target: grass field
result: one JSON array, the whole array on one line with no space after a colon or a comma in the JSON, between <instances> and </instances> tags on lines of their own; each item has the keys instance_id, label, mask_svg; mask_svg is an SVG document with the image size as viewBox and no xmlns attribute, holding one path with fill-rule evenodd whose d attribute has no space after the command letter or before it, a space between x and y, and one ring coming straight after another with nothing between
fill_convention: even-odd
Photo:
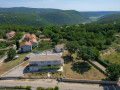
<instances>
[{"instance_id":1,"label":"grass field","mask_svg":"<svg viewBox=\"0 0 120 90\"><path fill-rule=\"evenodd\" d=\"M73 56L73 61L70 62L65 64L64 69L63 75L65 76L66 74L66 78L79 79L95 80L99 80L107 78L106 77L106 76L100 72L100 71L95 68L90 64L87 62L82 61L84 60L77 60L76 57L77 57L76 54L71 55ZM63 53L63 56L67 55L69 53L67 51Z\"/></svg>"},{"instance_id":2,"label":"grass field","mask_svg":"<svg viewBox=\"0 0 120 90\"><path fill-rule=\"evenodd\" d=\"M115 63L120 64L120 53L117 52L117 51L113 51L108 54L105 54L101 55L101 59L104 60L109 60L110 63Z\"/></svg>"},{"instance_id":3,"label":"grass field","mask_svg":"<svg viewBox=\"0 0 120 90\"><path fill-rule=\"evenodd\" d=\"M9 61L7 60L6 60L2 63L0 65L0 75L6 72L7 71L8 71L14 67L18 65L24 61L25 57L28 53L24 53L22 54L18 54L19 58L18 56L18 59Z\"/></svg>"},{"instance_id":4,"label":"grass field","mask_svg":"<svg viewBox=\"0 0 120 90\"><path fill-rule=\"evenodd\" d=\"M73 64L71 63L67 64L65 64L63 75L64 73L64 76L66 71L66 78L78 79L82 79L93 80L99 80L107 78L104 76L106 75L104 75L98 70L89 64L88 63L89 67L87 66L85 67L84 65L82 68L78 66L79 68L78 69L80 70L75 70L71 68L73 68Z\"/></svg>"}]
</instances>

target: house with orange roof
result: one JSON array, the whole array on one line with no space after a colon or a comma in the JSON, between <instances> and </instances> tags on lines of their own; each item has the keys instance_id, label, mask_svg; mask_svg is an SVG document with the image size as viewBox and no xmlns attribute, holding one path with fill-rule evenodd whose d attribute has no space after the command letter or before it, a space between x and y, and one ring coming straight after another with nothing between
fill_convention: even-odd
<instances>
[{"instance_id":1,"label":"house with orange roof","mask_svg":"<svg viewBox=\"0 0 120 90\"><path fill-rule=\"evenodd\" d=\"M37 46L38 46L37 37L33 34L29 35L31 34L27 34L25 37L26 40L30 42L31 42L32 45Z\"/></svg>"},{"instance_id":2,"label":"house with orange roof","mask_svg":"<svg viewBox=\"0 0 120 90\"><path fill-rule=\"evenodd\" d=\"M24 52L28 52L32 51L32 46L31 42L26 42L28 41L21 43L20 48L21 46L21 51Z\"/></svg>"},{"instance_id":3,"label":"house with orange roof","mask_svg":"<svg viewBox=\"0 0 120 90\"><path fill-rule=\"evenodd\" d=\"M8 38L9 39L13 37L14 37L15 33L15 31L11 31L11 32L6 34L6 35Z\"/></svg>"}]
</instances>

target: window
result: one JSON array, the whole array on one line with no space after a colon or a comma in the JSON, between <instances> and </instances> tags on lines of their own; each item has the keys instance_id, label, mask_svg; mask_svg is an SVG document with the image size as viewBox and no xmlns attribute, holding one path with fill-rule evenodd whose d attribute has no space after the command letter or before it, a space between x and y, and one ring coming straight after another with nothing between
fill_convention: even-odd
<instances>
[{"instance_id":1,"label":"window","mask_svg":"<svg viewBox=\"0 0 120 90\"><path fill-rule=\"evenodd\" d=\"M47 63L51 63L51 61L47 61Z\"/></svg>"},{"instance_id":2,"label":"window","mask_svg":"<svg viewBox=\"0 0 120 90\"><path fill-rule=\"evenodd\" d=\"M44 61L41 61L41 63L44 63Z\"/></svg>"},{"instance_id":3,"label":"window","mask_svg":"<svg viewBox=\"0 0 120 90\"><path fill-rule=\"evenodd\" d=\"M57 61L54 61L54 63L57 63Z\"/></svg>"}]
</instances>

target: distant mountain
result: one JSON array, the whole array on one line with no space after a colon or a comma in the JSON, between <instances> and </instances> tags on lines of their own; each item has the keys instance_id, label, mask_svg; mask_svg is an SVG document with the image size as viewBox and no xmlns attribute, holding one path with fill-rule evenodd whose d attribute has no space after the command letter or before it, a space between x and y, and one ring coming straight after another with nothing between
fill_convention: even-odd
<instances>
[{"instance_id":1,"label":"distant mountain","mask_svg":"<svg viewBox=\"0 0 120 90\"><path fill-rule=\"evenodd\" d=\"M101 17L97 22L98 23L104 24L107 23L113 23L119 21L120 21L120 13L116 14L114 14Z\"/></svg>"},{"instance_id":2,"label":"distant mountain","mask_svg":"<svg viewBox=\"0 0 120 90\"><path fill-rule=\"evenodd\" d=\"M92 17L100 17L108 15L120 13L120 11L90 11L92 12L88 11L90 12L81 12L83 15L89 18Z\"/></svg>"},{"instance_id":3,"label":"distant mountain","mask_svg":"<svg viewBox=\"0 0 120 90\"><path fill-rule=\"evenodd\" d=\"M17 24L28 25L37 26L52 25L60 25L69 24L67 25L74 24L79 24L85 22L88 18L84 16L84 15L79 12L72 10L67 10L51 9L38 8L34 8L18 7L20 8L16 7L14 8L0 8L0 24Z\"/></svg>"}]
</instances>

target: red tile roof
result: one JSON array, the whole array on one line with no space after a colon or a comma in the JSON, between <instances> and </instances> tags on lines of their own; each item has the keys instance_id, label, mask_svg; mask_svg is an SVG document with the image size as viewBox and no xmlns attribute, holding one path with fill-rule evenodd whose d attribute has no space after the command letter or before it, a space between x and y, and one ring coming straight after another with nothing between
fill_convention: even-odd
<instances>
[{"instance_id":1,"label":"red tile roof","mask_svg":"<svg viewBox=\"0 0 120 90\"><path fill-rule=\"evenodd\" d=\"M35 42L38 43L36 39L33 38L33 39L28 40L31 42Z\"/></svg>"},{"instance_id":2,"label":"red tile roof","mask_svg":"<svg viewBox=\"0 0 120 90\"><path fill-rule=\"evenodd\" d=\"M21 43L20 47L24 45L28 45L31 46L32 45L31 42L26 42L28 41Z\"/></svg>"},{"instance_id":3,"label":"red tile roof","mask_svg":"<svg viewBox=\"0 0 120 90\"><path fill-rule=\"evenodd\" d=\"M14 36L15 32L16 31L11 31L11 32L6 34L8 37L9 34L13 34Z\"/></svg>"}]
</instances>

